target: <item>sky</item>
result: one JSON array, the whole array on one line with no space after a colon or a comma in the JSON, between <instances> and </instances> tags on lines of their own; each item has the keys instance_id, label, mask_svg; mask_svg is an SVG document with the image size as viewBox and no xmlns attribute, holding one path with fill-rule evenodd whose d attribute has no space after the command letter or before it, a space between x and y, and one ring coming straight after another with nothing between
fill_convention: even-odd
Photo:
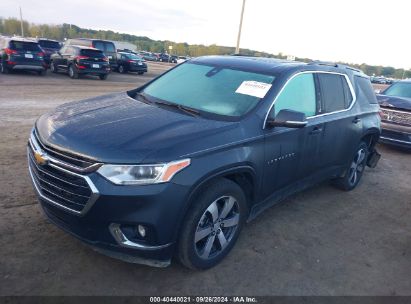
<instances>
[{"instance_id":1,"label":"sky","mask_svg":"<svg viewBox=\"0 0 411 304\"><path fill-rule=\"evenodd\" d=\"M322 60L390 66L411 69L411 41L409 37L411 3L406 0L341 0L246 0L242 34L240 47L277 54L281 52L286 55ZM19 17L19 5L23 11L23 19L35 23L50 23L54 24L69 23L86 28L110 30L144 36L160 40L168 40L193 44L235 46L237 37L242 0L89 0L44 0L40 1L26 0L5 0L0 2L0 17Z\"/></svg>"}]
</instances>

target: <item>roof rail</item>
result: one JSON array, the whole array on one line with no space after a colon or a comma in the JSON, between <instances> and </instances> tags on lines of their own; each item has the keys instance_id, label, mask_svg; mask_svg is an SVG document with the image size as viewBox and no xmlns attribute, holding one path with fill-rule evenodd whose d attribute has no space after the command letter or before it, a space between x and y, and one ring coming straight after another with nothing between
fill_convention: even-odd
<instances>
[{"instance_id":1,"label":"roof rail","mask_svg":"<svg viewBox=\"0 0 411 304\"><path fill-rule=\"evenodd\" d=\"M351 70L359 73L363 73L363 71L359 69L343 64L338 64L334 62L318 61L312 61L307 65L322 65L334 67L338 68L342 68Z\"/></svg>"},{"instance_id":2,"label":"roof rail","mask_svg":"<svg viewBox=\"0 0 411 304\"><path fill-rule=\"evenodd\" d=\"M316 60L309 62L308 65L323 65L327 66L338 67L339 65L337 63L333 62L323 61Z\"/></svg>"}]
</instances>

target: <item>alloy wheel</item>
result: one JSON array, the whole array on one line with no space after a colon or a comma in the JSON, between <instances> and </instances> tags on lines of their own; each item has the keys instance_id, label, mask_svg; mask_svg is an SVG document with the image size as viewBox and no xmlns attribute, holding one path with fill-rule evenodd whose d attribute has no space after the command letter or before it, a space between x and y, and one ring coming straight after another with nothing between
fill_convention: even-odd
<instances>
[{"instance_id":1,"label":"alloy wheel","mask_svg":"<svg viewBox=\"0 0 411 304\"><path fill-rule=\"evenodd\" d=\"M222 196L211 203L201 217L194 235L194 239L195 251L200 258L206 260L214 258L223 252L224 250L231 241L238 227L239 221L240 220L239 205L236 199L232 196Z\"/></svg>"},{"instance_id":2,"label":"alloy wheel","mask_svg":"<svg viewBox=\"0 0 411 304\"><path fill-rule=\"evenodd\" d=\"M351 164L349 171L349 182L351 185L355 185L359 179L360 176L364 170L365 164L364 166L366 152L365 149L360 149L355 156Z\"/></svg>"}]
</instances>

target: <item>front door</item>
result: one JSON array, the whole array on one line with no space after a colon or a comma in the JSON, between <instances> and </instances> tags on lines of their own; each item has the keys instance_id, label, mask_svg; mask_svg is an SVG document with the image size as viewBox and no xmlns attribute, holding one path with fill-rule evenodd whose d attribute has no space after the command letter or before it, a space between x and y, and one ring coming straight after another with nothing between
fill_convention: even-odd
<instances>
[{"instance_id":1,"label":"front door","mask_svg":"<svg viewBox=\"0 0 411 304\"><path fill-rule=\"evenodd\" d=\"M292 128L278 127L265 129L265 168L263 186L264 196L268 196L274 192L290 184L315 172L319 162L318 153L321 144L323 125L312 118L304 128ZM318 96L315 78L312 73L301 73L291 78L276 98L274 105L268 116L274 119L280 110L287 109L302 112L308 117L316 115L318 108Z\"/></svg>"}]
</instances>

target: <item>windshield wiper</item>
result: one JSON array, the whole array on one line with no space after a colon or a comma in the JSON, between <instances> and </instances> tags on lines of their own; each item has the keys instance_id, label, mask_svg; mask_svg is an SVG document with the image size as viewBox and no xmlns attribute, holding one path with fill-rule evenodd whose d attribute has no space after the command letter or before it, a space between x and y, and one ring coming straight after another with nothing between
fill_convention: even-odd
<instances>
[{"instance_id":1,"label":"windshield wiper","mask_svg":"<svg viewBox=\"0 0 411 304\"><path fill-rule=\"evenodd\" d=\"M187 113L193 116L199 116L201 115L200 112L192 108L184 106L184 105L173 103L157 101L154 102L157 104L158 104L171 107L176 108L183 112Z\"/></svg>"},{"instance_id":2,"label":"windshield wiper","mask_svg":"<svg viewBox=\"0 0 411 304\"><path fill-rule=\"evenodd\" d=\"M145 94L138 92L135 94L140 97L141 97L141 99L137 99L140 101L147 104L151 104L152 103L145 95Z\"/></svg>"}]
</instances>

